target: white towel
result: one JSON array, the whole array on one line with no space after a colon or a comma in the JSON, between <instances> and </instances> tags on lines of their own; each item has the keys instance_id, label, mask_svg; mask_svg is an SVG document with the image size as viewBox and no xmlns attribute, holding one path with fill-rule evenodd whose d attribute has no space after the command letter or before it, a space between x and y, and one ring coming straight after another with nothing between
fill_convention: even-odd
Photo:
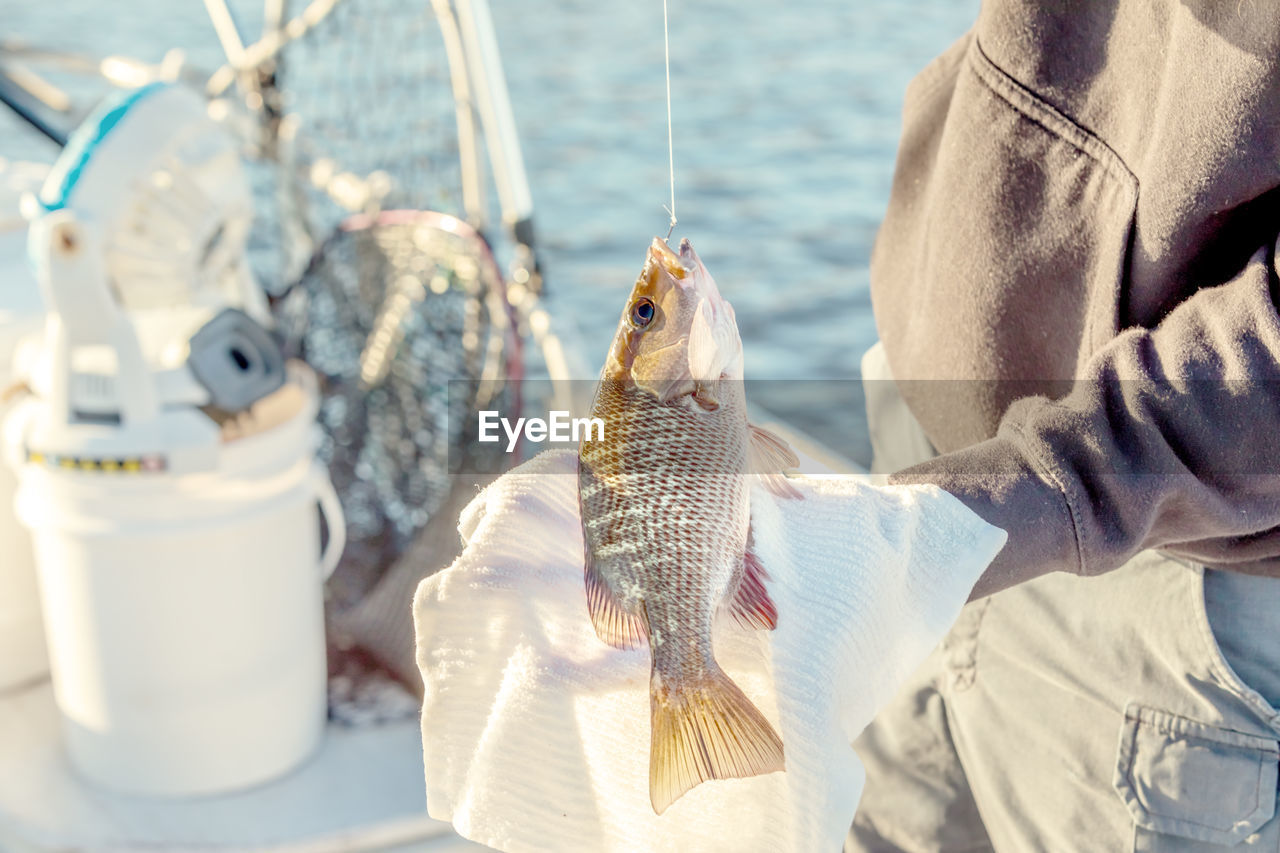
<instances>
[{"instance_id":1,"label":"white towel","mask_svg":"<svg viewBox=\"0 0 1280 853\"><path fill-rule=\"evenodd\" d=\"M720 664L778 729L784 743L786 770L759 777L701 783L657 817L649 800L649 650L615 650L596 638L586 607L574 452L545 452L492 484L465 509L459 527L467 547L452 566L422 582L415 600L418 662L426 689L422 720L428 808L432 817L449 821L467 838L507 851L767 851L775 853L839 850L864 784L864 772L850 744L952 625L978 576L1003 545L1005 534L980 519L953 497L932 486L876 487L854 477L796 479L804 500L777 499L762 489L752 490L754 548L772 579L767 584L779 614L776 631L750 631L721 618L714 639Z\"/></svg>"}]
</instances>

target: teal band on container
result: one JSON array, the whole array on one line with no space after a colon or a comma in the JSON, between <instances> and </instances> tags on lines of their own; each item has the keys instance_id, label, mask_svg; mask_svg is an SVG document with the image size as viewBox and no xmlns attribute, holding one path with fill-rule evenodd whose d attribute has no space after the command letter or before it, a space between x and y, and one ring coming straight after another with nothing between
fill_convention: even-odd
<instances>
[{"instance_id":1,"label":"teal band on container","mask_svg":"<svg viewBox=\"0 0 1280 853\"><path fill-rule=\"evenodd\" d=\"M71 194L96 148L132 107L141 100L151 94L170 85L164 82L154 82L133 90L119 93L106 99L71 135L65 148L55 164L43 191L40 195L40 203L48 211L63 209L69 204ZM55 192L46 192L51 183L60 175Z\"/></svg>"}]
</instances>

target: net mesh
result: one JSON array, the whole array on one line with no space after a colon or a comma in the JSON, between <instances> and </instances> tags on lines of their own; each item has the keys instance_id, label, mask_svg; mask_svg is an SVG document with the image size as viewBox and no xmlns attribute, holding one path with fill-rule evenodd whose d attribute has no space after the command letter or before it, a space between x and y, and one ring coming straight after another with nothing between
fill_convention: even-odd
<instances>
[{"instance_id":1,"label":"net mesh","mask_svg":"<svg viewBox=\"0 0 1280 853\"><path fill-rule=\"evenodd\" d=\"M320 452L342 501L347 523L347 547L330 589L336 607L351 607L409 545L444 502L457 479L450 473L460 469L458 454L472 453L474 427L466 416L478 406L510 407L515 401L509 317L492 315L504 305L493 265L480 248L439 228L447 219L426 214L393 214L350 224L331 240L280 310L295 355L304 358L323 378L320 420L325 435Z\"/></svg>"},{"instance_id":2,"label":"net mesh","mask_svg":"<svg viewBox=\"0 0 1280 853\"><path fill-rule=\"evenodd\" d=\"M258 152L267 166L257 177L258 191L272 199L262 206L260 236L253 246L257 271L276 291L292 282L302 264L295 250L300 239L318 247L352 212L382 209L433 210L462 215L460 156L450 70L439 23L427 0L341 0L302 37L290 42L260 68L262 133ZM294 0L288 11L295 14L306 4Z\"/></svg>"},{"instance_id":3,"label":"net mesh","mask_svg":"<svg viewBox=\"0 0 1280 853\"><path fill-rule=\"evenodd\" d=\"M522 354L502 274L489 244L465 223L455 98L440 24L427 0L345 0L258 71L261 85L258 191L263 199L253 252L255 269L277 298L277 313L291 353L308 361L322 378L321 455L342 501L347 527L347 549L329 585L332 672L361 681L366 655L343 654L343 644L358 646L408 683L417 684L408 602L421 576L451 561L458 505L475 492L472 483L449 473L473 447L467 414L482 404L515 412ZM330 692L336 719L360 691ZM471 470L499 470L504 459L468 463Z\"/></svg>"}]
</instances>

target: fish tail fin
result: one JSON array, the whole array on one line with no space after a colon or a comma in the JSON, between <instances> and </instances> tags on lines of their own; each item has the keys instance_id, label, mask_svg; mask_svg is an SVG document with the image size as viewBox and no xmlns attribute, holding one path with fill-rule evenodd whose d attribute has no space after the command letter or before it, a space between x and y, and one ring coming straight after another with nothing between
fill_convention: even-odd
<instances>
[{"instance_id":1,"label":"fish tail fin","mask_svg":"<svg viewBox=\"0 0 1280 853\"><path fill-rule=\"evenodd\" d=\"M784 769L783 743L772 725L723 671L716 668L692 684L683 683L678 690L664 687L658 672L654 671L651 694L650 794L654 813L662 814L669 805L698 784L706 780L750 777Z\"/></svg>"}]
</instances>

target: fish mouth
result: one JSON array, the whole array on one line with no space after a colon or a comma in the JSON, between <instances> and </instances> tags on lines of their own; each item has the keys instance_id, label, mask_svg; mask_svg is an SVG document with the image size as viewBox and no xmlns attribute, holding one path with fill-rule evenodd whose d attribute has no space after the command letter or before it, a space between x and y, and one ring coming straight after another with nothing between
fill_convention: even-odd
<instances>
[{"instance_id":1,"label":"fish mouth","mask_svg":"<svg viewBox=\"0 0 1280 853\"><path fill-rule=\"evenodd\" d=\"M685 254L686 247L692 253L691 247L687 238L681 241L680 254L676 254L662 238L656 236L651 243L648 253L647 264L662 270L678 282L682 282L695 267L687 266L684 259L689 256Z\"/></svg>"}]
</instances>

